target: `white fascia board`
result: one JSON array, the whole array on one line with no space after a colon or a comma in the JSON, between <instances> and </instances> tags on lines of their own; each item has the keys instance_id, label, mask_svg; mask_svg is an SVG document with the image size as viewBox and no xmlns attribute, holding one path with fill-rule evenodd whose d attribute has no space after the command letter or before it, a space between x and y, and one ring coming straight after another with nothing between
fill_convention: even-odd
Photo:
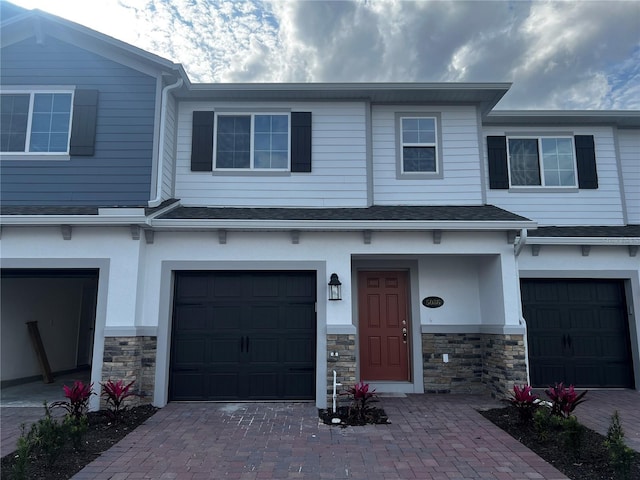
<instances>
[{"instance_id":1,"label":"white fascia board","mask_svg":"<svg viewBox=\"0 0 640 480\"><path fill-rule=\"evenodd\" d=\"M294 229L308 231L324 231L328 230L341 231L380 230L398 231L415 230L475 230L479 231L502 230L518 230L526 228L536 228L536 222L518 221L413 221L391 220L380 221L326 220L245 220L223 219L206 220L200 219L151 219L149 225L155 229L232 229L255 230L287 230Z\"/></svg>"},{"instance_id":2,"label":"white fascia board","mask_svg":"<svg viewBox=\"0 0 640 480\"><path fill-rule=\"evenodd\" d=\"M140 225L144 225L148 222L144 215L73 215L69 216L65 215L0 215L0 225L5 226L35 226L70 225L102 226L125 225L129 225L133 224Z\"/></svg>"},{"instance_id":3,"label":"white fascia board","mask_svg":"<svg viewBox=\"0 0 640 480\"><path fill-rule=\"evenodd\" d=\"M529 236L527 239L527 244L546 245L602 245L607 246L630 245L640 245L640 237L533 237Z\"/></svg>"}]
</instances>

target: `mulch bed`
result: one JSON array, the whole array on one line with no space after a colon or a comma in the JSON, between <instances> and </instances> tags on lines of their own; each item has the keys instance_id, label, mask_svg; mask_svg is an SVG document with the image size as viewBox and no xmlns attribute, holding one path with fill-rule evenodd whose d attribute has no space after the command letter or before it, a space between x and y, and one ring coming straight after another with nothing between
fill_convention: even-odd
<instances>
[{"instance_id":1,"label":"mulch bed","mask_svg":"<svg viewBox=\"0 0 640 480\"><path fill-rule=\"evenodd\" d=\"M331 409L319 409L319 419L325 424L344 428L348 426L360 426L368 424L387 424L391 423L388 418L385 412L382 408L374 407L369 407L363 412L348 406L339 406L334 414Z\"/></svg>"},{"instance_id":2,"label":"mulch bed","mask_svg":"<svg viewBox=\"0 0 640 480\"><path fill-rule=\"evenodd\" d=\"M25 478L32 480L65 480L70 478L108 449L119 441L154 414L158 409L150 405L145 405L130 408L122 412L118 422L114 422L102 411L88 413L88 429L84 437L82 449L74 450L70 445L63 450L52 465L47 465L46 459L41 456L33 456L30 460ZM14 452L1 459L0 479L14 479L13 470L16 461ZM25 431L29 430L30 425L25 425Z\"/></svg>"},{"instance_id":3,"label":"mulch bed","mask_svg":"<svg viewBox=\"0 0 640 480\"><path fill-rule=\"evenodd\" d=\"M609 454L604 444L605 437L585 427L578 451L574 453L571 449L566 446L559 431L551 432L546 440L541 439L532 422L523 424L520 420L517 410L511 407L480 411L482 415L530 449L567 476L573 480L612 480L625 479L617 475L610 464ZM640 453L635 452L629 479L640 479Z\"/></svg>"}]
</instances>

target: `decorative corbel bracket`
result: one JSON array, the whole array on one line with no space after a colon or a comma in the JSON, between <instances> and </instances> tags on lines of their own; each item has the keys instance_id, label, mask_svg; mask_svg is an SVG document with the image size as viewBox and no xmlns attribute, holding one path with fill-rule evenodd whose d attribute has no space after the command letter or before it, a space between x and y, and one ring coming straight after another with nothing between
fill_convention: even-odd
<instances>
[{"instance_id":1,"label":"decorative corbel bracket","mask_svg":"<svg viewBox=\"0 0 640 480\"><path fill-rule=\"evenodd\" d=\"M300 231L298 230L291 230L290 233L291 239L291 243L294 244L299 244L300 240Z\"/></svg>"},{"instance_id":2,"label":"decorative corbel bracket","mask_svg":"<svg viewBox=\"0 0 640 480\"><path fill-rule=\"evenodd\" d=\"M433 230L432 235L434 245L435 244L439 244L441 243L442 235L442 230Z\"/></svg>"},{"instance_id":3,"label":"decorative corbel bracket","mask_svg":"<svg viewBox=\"0 0 640 480\"><path fill-rule=\"evenodd\" d=\"M531 246L531 250L532 256L539 256L540 248L541 250L541 245L537 244L532 244Z\"/></svg>"},{"instance_id":4,"label":"decorative corbel bracket","mask_svg":"<svg viewBox=\"0 0 640 480\"><path fill-rule=\"evenodd\" d=\"M514 244L516 239L517 231L513 230L509 230L508 232L507 230L507 242L510 244Z\"/></svg>"},{"instance_id":5,"label":"decorative corbel bracket","mask_svg":"<svg viewBox=\"0 0 640 480\"><path fill-rule=\"evenodd\" d=\"M591 248L591 246L589 245L582 245L581 248L582 256L587 257L585 256L589 256Z\"/></svg>"},{"instance_id":6,"label":"decorative corbel bracket","mask_svg":"<svg viewBox=\"0 0 640 480\"><path fill-rule=\"evenodd\" d=\"M145 229L144 232L146 244L153 244L154 242L154 231L149 229Z\"/></svg>"},{"instance_id":7,"label":"decorative corbel bracket","mask_svg":"<svg viewBox=\"0 0 640 480\"><path fill-rule=\"evenodd\" d=\"M139 225L130 225L132 241L133 240L139 240L140 238L140 230L141 230Z\"/></svg>"},{"instance_id":8,"label":"decorative corbel bracket","mask_svg":"<svg viewBox=\"0 0 640 480\"><path fill-rule=\"evenodd\" d=\"M637 255L638 249L638 245L629 245L628 247L629 255L630 257L634 257Z\"/></svg>"},{"instance_id":9,"label":"decorative corbel bracket","mask_svg":"<svg viewBox=\"0 0 640 480\"><path fill-rule=\"evenodd\" d=\"M370 230L365 230L361 233L363 233L363 243L366 244L371 244L372 235L372 231Z\"/></svg>"},{"instance_id":10,"label":"decorative corbel bracket","mask_svg":"<svg viewBox=\"0 0 640 480\"><path fill-rule=\"evenodd\" d=\"M218 238L219 244L226 244L227 242L227 230L223 229L219 229L218 232Z\"/></svg>"},{"instance_id":11,"label":"decorative corbel bracket","mask_svg":"<svg viewBox=\"0 0 640 480\"><path fill-rule=\"evenodd\" d=\"M61 233L64 240L71 240L72 236L72 226L70 225L61 225Z\"/></svg>"}]
</instances>

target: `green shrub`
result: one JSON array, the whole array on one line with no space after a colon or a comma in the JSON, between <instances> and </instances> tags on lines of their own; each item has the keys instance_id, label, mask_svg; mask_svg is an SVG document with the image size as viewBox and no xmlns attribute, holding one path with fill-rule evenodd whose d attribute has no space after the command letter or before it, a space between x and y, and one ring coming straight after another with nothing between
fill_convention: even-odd
<instances>
[{"instance_id":1,"label":"green shrub","mask_svg":"<svg viewBox=\"0 0 640 480\"><path fill-rule=\"evenodd\" d=\"M615 472L617 479L624 480L631 480L631 465L634 454L634 450L628 447L624 442L624 432L621 425L618 412L616 410L612 417L605 442L604 443L609 453L610 462Z\"/></svg>"}]
</instances>

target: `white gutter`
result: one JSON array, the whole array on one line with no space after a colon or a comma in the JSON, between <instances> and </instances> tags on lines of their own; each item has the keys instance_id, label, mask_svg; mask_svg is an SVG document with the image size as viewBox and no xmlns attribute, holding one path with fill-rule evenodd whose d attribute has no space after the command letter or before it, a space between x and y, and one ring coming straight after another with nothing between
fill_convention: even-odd
<instances>
[{"instance_id":1,"label":"white gutter","mask_svg":"<svg viewBox=\"0 0 640 480\"><path fill-rule=\"evenodd\" d=\"M8 215L0 216L0 226L38 226L61 225L111 226L118 225L143 225L147 224L147 217L144 214L140 215Z\"/></svg>"},{"instance_id":2,"label":"white gutter","mask_svg":"<svg viewBox=\"0 0 640 480\"><path fill-rule=\"evenodd\" d=\"M527 230L528 229L525 228L521 229L520 236L518 241L515 245L514 248L515 256L518 257L523 249L527 242Z\"/></svg>"},{"instance_id":3,"label":"white gutter","mask_svg":"<svg viewBox=\"0 0 640 480\"><path fill-rule=\"evenodd\" d=\"M169 91L181 87L183 83L183 79L179 78L174 84L168 85L163 89L161 99L160 130L158 153L158 165L157 174L156 197L148 202L148 207L157 207L162 201L162 184L164 164L165 138L165 132L167 101Z\"/></svg>"},{"instance_id":4,"label":"white gutter","mask_svg":"<svg viewBox=\"0 0 640 480\"><path fill-rule=\"evenodd\" d=\"M640 245L640 237L529 237L527 242L530 244L543 245L603 245L607 246L628 245Z\"/></svg>"},{"instance_id":5,"label":"white gutter","mask_svg":"<svg viewBox=\"0 0 640 480\"><path fill-rule=\"evenodd\" d=\"M535 222L479 221L424 221L380 220L270 220L240 219L150 219L149 223L152 228L165 229L237 229L260 230L281 230L296 229L310 231L326 230L355 231L366 229L373 230L405 231L432 230L436 229L453 231L472 230L482 231L523 229L536 227Z\"/></svg>"}]
</instances>

